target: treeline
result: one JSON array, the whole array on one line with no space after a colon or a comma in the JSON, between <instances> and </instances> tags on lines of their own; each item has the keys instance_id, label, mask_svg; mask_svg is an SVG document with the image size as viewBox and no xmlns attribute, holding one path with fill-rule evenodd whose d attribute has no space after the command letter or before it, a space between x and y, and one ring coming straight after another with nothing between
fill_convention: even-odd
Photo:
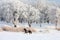
<instances>
[{"instance_id":1,"label":"treeline","mask_svg":"<svg viewBox=\"0 0 60 40\"><path fill-rule=\"evenodd\" d=\"M1 1L0 6L0 21L4 21L13 23L15 26L15 28L18 23L27 22L29 26L30 27L31 27L31 23L53 23L57 25L58 23L59 25L60 20L59 22L60 18L60 11L59 13L60 8L55 6L55 5L52 4L50 7L49 3L47 6L44 2L43 4L43 6L41 2L37 1L36 6L35 4L33 5L23 4L25 3L18 1L20 0L8 0L10 1L7 0L5 1Z\"/></svg>"}]
</instances>

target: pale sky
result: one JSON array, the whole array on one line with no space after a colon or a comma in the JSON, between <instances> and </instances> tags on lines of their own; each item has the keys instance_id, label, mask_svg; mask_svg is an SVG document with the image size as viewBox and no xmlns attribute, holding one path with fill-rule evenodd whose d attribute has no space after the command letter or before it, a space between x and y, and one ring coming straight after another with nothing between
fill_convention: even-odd
<instances>
[{"instance_id":1,"label":"pale sky","mask_svg":"<svg viewBox=\"0 0 60 40\"><path fill-rule=\"evenodd\" d=\"M37 1L36 0L20 0L28 3L32 3ZM60 0L48 0L49 2L53 2L59 4L60 4ZM44 1L45 0L43 0L43 1Z\"/></svg>"},{"instance_id":2,"label":"pale sky","mask_svg":"<svg viewBox=\"0 0 60 40\"><path fill-rule=\"evenodd\" d=\"M48 1L54 2L58 4L60 4L60 0L50 0Z\"/></svg>"}]
</instances>

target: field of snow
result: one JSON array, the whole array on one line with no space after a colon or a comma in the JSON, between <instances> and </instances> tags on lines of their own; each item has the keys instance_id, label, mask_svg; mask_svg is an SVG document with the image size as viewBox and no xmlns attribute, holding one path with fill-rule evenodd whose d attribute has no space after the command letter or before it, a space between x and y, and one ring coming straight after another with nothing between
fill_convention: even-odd
<instances>
[{"instance_id":1,"label":"field of snow","mask_svg":"<svg viewBox=\"0 0 60 40\"><path fill-rule=\"evenodd\" d=\"M21 32L8 32L6 31L0 32L0 40L60 40L60 31L59 31L52 29L47 29L50 31L46 32L44 30L41 32L34 33L30 34L26 34ZM12 26L12 24L8 23L8 24L5 22L0 22L0 27L7 26ZM34 24L36 25L32 24L32 26L34 26L38 27L39 29L38 25L39 27L39 24ZM25 25L23 26L28 26L26 23L24 24L20 24L21 26ZM45 25L49 26L48 25L46 24L42 24L42 26ZM50 26L54 26L50 24L49 27Z\"/></svg>"},{"instance_id":2,"label":"field of snow","mask_svg":"<svg viewBox=\"0 0 60 40\"><path fill-rule=\"evenodd\" d=\"M45 33L38 33L28 34L22 33L10 32L0 32L0 40L60 40L60 32L56 31L57 32Z\"/></svg>"}]
</instances>

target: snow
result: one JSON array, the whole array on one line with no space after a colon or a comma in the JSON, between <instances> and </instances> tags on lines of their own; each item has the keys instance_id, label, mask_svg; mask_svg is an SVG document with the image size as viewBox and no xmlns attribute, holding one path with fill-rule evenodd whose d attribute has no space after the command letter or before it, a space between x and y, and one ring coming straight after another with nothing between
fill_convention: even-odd
<instances>
[{"instance_id":1,"label":"snow","mask_svg":"<svg viewBox=\"0 0 60 40\"><path fill-rule=\"evenodd\" d=\"M55 31L57 32L45 33L39 33L27 34L22 33L18 32L19 33L13 32L0 32L0 40L60 40L60 32Z\"/></svg>"},{"instance_id":2,"label":"snow","mask_svg":"<svg viewBox=\"0 0 60 40\"><path fill-rule=\"evenodd\" d=\"M30 34L26 33L28 34L21 32L8 32L6 31L0 32L0 40L60 40L60 31L58 31L54 29L48 29L48 32L44 30L41 31L43 32L38 32ZM10 25L11 26L13 24L7 23L2 21L1 23L0 21L0 27L5 26L9 26ZM19 24L22 25L27 26L27 23L23 23L25 24ZM37 25L35 25L35 26L39 26ZM42 23L42 25L43 25L43 24ZM50 25L49 24L49 26L50 26ZM51 26L52 26L52 25L51 24ZM41 29L41 28L40 27L40 29ZM33 25L33 26L34 26L34 25Z\"/></svg>"},{"instance_id":3,"label":"snow","mask_svg":"<svg viewBox=\"0 0 60 40\"><path fill-rule=\"evenodd\" d=\"M41 27L40 28L40 24L33 23L31 24L33 28L34 28L38 31L40 31L42 28L42 32L43 31L47 29L48 30L52 29L51 30L55 28L55 25L50 23L51 24L45 23L41 23ZM13 24L11 23L7 23L3 21L0 21L0 27L8 26L13 27ZM28 24L29 23L25 23L23 22L24 23L20 23L16 26L21 27L29 27Z\"/></svg>"}]
</instances>

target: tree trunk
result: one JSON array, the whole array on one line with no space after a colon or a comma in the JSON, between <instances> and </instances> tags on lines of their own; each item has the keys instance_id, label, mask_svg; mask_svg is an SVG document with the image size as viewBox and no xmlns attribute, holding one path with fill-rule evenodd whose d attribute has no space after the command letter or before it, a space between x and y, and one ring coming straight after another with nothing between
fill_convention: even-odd
<instances>
[{"instance_id":1,"label":"tree trunk","mask_svg":"<svg viewBox=\"0 0 60 40\"><path fill-rule=\"evenodd\" d=\"M48 25L49 24L49 20L47 20Z\"/></svg>"},{"instance_id":2,"label":"tree trunk","mask_svg":"<svg viewBox=\"0 0 60 40\"><path fill-rule=\"evenodd\" d=\"M28 20L28 26L31 27L31 24Z\"/></svg>"},{"instance_id":3,"label":"tree trunk","mask_svg":"<svg viewBox=\"0 0 60 40\"><path fill-rule=\"evenodd\" d=\"M17 16L16 15L17 11L14 11L13 15L14 19L13 18L14 22L13 20L14 27L17 27L16 22L17 17L16 19Z\"/></svg>"},{"instance_id":4,"label":"tree trunk","mask_svg":"<svg viewBox=\"0 0 60 40\"><path fill-rule=\"evenodd\" d=\"M14 17L14 23L13 21L14 27L17 27L16 23L16 19Z\"/></svg>"},{"instance_id":5,"label":"tree trunk","mask_svg":"<svg viewBox=\"0 0 60 40\"><path fill-rule=\"evenodd\" d=\"M56 20L56 24L55 25L57 30L58 20Z\"/></svg>"},{"instance_id":6,"label":"tree trunk","mask_svg":"<svg viewBox=\"0 0 60 40\"><path fill-rule=\"evenodd\" d=\"M17 27L15 24L14 27Z\"/></svg>"},{"instance_id":7,"label":"tree trunk","mask_svg":"<svg viewBox=\"0 0 60 40\"><path fill-rule=\"evenodd\" d=\"M31 27L31 24L29 24L29 27Z\"/></svg>"},{"instance_id":8,"label":"tree trunk","mask_svg":"<svg viewBox=\"0 0 60 40\"><path fill-rule=\"evenodd\" d=\"M41 28L41 24L40 22L40 26Z\"/></svg>"}]
</instances>

